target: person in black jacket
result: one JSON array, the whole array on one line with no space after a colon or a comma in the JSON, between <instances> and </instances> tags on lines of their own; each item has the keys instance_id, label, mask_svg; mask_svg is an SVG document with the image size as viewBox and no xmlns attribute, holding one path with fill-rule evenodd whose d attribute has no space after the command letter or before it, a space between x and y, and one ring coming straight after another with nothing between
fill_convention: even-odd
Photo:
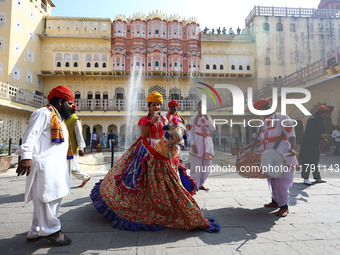
<instances>
[{"instance_id":1,"label":"person in black jacket","mask_svg":"<svg viewBox=\"0 0 340 255\"><path fill-rule=\"evenodd\" d=\"M112 141L115 143L116 139L116 136L112 131L111 129L110 132L108 135L108 137L110 149L111 151Z\"/></svg>"},{"instance_id":2,"label":"person in black jacket","mask_svg":"<svg viewBox=\"0 0 340 255\"><path fill-rule=\"evenodd\" d=\"M313 177L315 179L315 183L322 183L327 182L323 180L322 181L318 165L320 157L320 150L319 148L320 144L320 140L326 141L329 139L329 135L325 134L324 127L324 120L331 117L332 112L334 108L333 106L320 105L317 112L308 119L303 137L302 145L299 156L301 163L302 168L301 171L301 177L303 178L306 185L311 185L311 182L309 180L310 171L312 171Z\"/></svg>"}]
</instances>

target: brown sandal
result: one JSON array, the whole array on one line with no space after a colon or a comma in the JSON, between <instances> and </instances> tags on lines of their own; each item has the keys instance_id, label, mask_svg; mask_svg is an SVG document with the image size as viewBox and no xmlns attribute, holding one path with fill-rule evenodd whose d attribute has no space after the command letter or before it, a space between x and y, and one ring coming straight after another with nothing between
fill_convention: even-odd
<instances>
[{"instance_id":1,"label":"brown sandal","mask_svg":"<svg viewBox=\"0 0 340 255\"><path fill-rule=\"evenodd\" d=\"M288 208L280 208L280 210L275 213L276 216L281 217L286 217L287 216L289 212Z\"/></svg>"},{"instance_id":2,"label":"brown sandal","mask_svg":"<svg viewBox=\"0 0 340 255\"><path fill-rule=\"evenodd\" d=\"M45 236L45 240L46 239L52 243L57 246L65 246L71 244L71 241L73 241L60 231L57 232L48 236Z\"/></svg>"},{"instance_id":3,"label":"brown sandal","mask_svg":"<svg viewBox=\"0 0 340 255\"><path fill-rule=\"evenodd\" d=\"M277 203L273 202L271 202L269 203L264 205L264 207L276 208L279 207Z\"/></svg>"}]
</instances>

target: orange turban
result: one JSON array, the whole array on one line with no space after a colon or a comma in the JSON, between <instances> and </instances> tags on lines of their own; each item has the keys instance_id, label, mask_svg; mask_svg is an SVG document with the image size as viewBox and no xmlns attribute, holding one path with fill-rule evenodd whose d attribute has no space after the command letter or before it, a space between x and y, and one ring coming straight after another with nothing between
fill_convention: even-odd
<instances>
[{"instance_id":1,"label":"orange turban","mask_svg":"<svg viewBox=\"0 0 340 255\"><path fill-rule=\"evenodd\" d=\"M53 97L57 97L61 98L65 100L72 101L74 100L74 96L72 92L67 86L63 85L59 85L51 90L47 98L50 101Z\"/></svg>"},{"instance_id":2,"label":"orange turban","mask_svg":"<svg viewBox=\"0 0 340 255\"><path fill-rule=\"evenodd\" d=\"M163 99L162 95L158 92L154 92L150 93L147 97L147 99L146 99L148 103L153 102L151 103L156 103L163 104Z\"/></svg>"},{"instance_id":3,"label":"orange turban","mask_svg":"<svg viewBox=\"0 0 340 255\"><path fill-rule=\"evenodd\" d=\"M260 98L262 99L257 100L253 105L256 110L261 110L265 105L269 105L271 104L270 100L265 98Z\"/></svg>"},{"instance_id":4,"label":"orange turban","mask_svg":"<svg viewBox=\"0 0 340 255\"><path fill-rule=\"evenodd\" d=\"M170 101L168 104L169 109L172 105L173 105L177 107L179 106L179 105L178 101L174 99L175 100Z\"/></svg>"},{"instance_id":5,"label":"orange turban","mask_svg":"<svg viewBox=\"0 0 340 255\"><path fill-rule=\"evenodd\" d=\"M332 112L334 110L334 106L328 105L329 106L324 105L320 105L318 108L318 110L324 112L324 111L328 111Z\"/></svg>"}]
</instances>

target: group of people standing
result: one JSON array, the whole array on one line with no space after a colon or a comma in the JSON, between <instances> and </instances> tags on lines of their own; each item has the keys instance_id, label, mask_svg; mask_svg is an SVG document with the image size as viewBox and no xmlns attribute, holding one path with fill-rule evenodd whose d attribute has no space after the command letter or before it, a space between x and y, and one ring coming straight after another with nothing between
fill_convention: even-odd
<instances>
[{"instance_id":1,"label":"group of people standing","mask_svg":"<svg viewBox=\"0 0 340 255\"><path fill-rule=\"evenodd\" d=\"M103 216L112 222L112 226L121 229L154 231L168 227L188 230L199 229L212 233L220 230L219 225L201 211L193 196L199 190L209 190L205 184L214 155L213 144L210 132L216 129L211 117L202 113L202 104L198 103L197 114L189 120L189 131L185 127L185 120L177 113L178 103L175 99L168 103L169 111L161 115L162 95L153 91L147 98L149 113L138 121L142 134L115 164L102 180L95 184L90 196L95 207ZM32 224L27 236L27 242L33 242L45 238L55 245L63 246L71 244L71 239L62 232L60 221L57 217L62 198L70 193L70 172L83 181L80 187L84 186L91 177L79 171L78 156L84 156L85 143L81 135L81 122L75 113L77 109L73 102L74 98L73 94L67 86L61 85L51 90L48 96L49 103L32 114L21 145L17 152L21 157L17 170L18 175L26 175L25 202L33 200L33 217ZM264 207L278 207L277 216L284 217L288 215L289 190L293 183L293 170L298 164L295 149L295 129L281 125L283 120L289 121L289 116L277 113L265 116L264 124L253 143L241 149L241 153L258 143L261 150L276 149L281 155L288 154L287 164L291 167L289 171L279 178L269 178L268 182L273 200ZM320 123L315 120L329 116L333 109L328 106L319 108L319 113L311 118L307 124L304 140L309 141L308 132L321 139L323 131ZM188 135L190 142L190 177L186 172L185 167L181 164L180 151ZM254 103L254 108L260 110L271 109L269 99L260 99ZM305 147L302 147L302 160L307 163L309 158L304 156ZM318 183L322 179L314 176ZM319 129L315 131L316 124ZM115 139L109 136L109 140Z\"/></svg>"},{"instance_id":2,"label":"group of people standing","mask_svg":"<svg viewBox=\"0 0 340 255\"><path fill-rule=\"evenodd\" d=\"M114 144L117 140L117 136L110 130L109 134L107 136L105 132L100 136L97 132L98 131L94 130L91 136L91 146L92 148L96 148L100 145L104 147L102 148L107 148L107 146L108 144L111 151L112 146L112 142L114 142Z\"/></svg>"},{"instance_id":3,"label":"group of people standing","mask_svg":"<svg viewBox=\"0 0 340 255\"><path fill-rule=\"evenodd\" d=\"M186 136L184 119L177 113L178 103L175 99L169 103L170 110L164 116L160 114L160 109L163 102L162 96L157 92L153 92L147 98L149 114L140 120L141 136L127 151L106 176L104 180L96 185L91 194L94 205L101 212L105 211L111 220L115 219L119 228L154 230L162 229L168 227L187 229L202 229L208 232L214 232L219 231L219 226L212 218L208 218L200 209L192 196L199 188L203 189L204 180L207 176L201 177L197 174L194 180L188 175L179 158L179 151ZM61 231L61 223L57 216L62 198L70 193L70 173L82 180L81 188L92 178L79 170L78 156L84 156L85 143L82 135L81 122L75 113L77 109L73 94L67 86L61 85L50 91L48 97L49 103L32 114L26 131L23 137L23 143L16 152L21 158L16 171L18 175L27 175L25 197L26 202L33 200L33 217L32 224L27 236L27 242L35 242L43 238L58 246L69 245L72 240ZM193 124L192 138L192 154L201 160L208 156L206 164L210 164L214 151L197 150L204 142L209 141L210 145L205 147L212 148L212 143L209 134L209 130L213 129L211 118L200 114L200 109L198 114L189 122ZM110 203L119 195L121 203ZM197 134L200 139L194 139ZM108 140L114 140L113 136ZM196 181L199 185L197 189Z\"/></svg>"}]
</instances>

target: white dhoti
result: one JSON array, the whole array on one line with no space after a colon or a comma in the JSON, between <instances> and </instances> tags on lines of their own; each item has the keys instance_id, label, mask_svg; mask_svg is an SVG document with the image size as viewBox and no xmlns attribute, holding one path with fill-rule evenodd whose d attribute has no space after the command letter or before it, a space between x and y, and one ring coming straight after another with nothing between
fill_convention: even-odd
<instances>
[{"instance_id":1,"label":"white dhoti","mask_svg":"<svg viewBox=\"0 0 340 255\"><path fill-rule=\"evenodd\" d=\"M271 178L267 179L272 198L275 202L277 202L279 207L284 206L289 204L289 197L290 193L289 189L293 184L293 175L294 171L292 168L290 171L285 173L279 178Z\"/></svg>"},{"instance_id":2,"label":"white dhoti","mask_svg":"<svg viewBox=\"0 0 340 255\"><path fill-rule=\"evenodd\" d=\"M31 188L32 192L32 198L34 210L33 211L33 216L32 225L30 229L27 238L35 238L39 236L47 236L56 232L61 229L61 225L60 221L57 217L62 198L57 199L49 202L44 202L39 199L37 184L38 180L35 178Z\"/></svg>"},{"instance_id":3,"label":"white dhoti","mask_svg":"<svg viewBox=\"0 0 340 255\"><path fill-rule=\"evenodd\" d=\"M70 172L71 170L70 177L72 172L72 174L75 178L82 181L86 181L88 180L90 176L86 173L81 171L80 169L78 159L79 161L79 154L73 154L73 159L69 160L68 159L69 166Z\"/></svg>"},{"instance_id":4,"label":"white dhoti","mask_svg":"<svg viewBox=\"0 0 340 255\"><path fill-rule=\"evenodd\" d=\"M210 168L212 164L212 160L211 159L209 160L192 156L190 158L190 175L195 182L198 188L203 186L210 173Z\"/></svg>"},{"instance_id":5,"label":"white dhoti","mask_svg":"<svg viewBox=\"0 0 340 255\"><path fill-rule=\"evenodd\" d=\"M282 115L277 113L273 113L270 117L266 118L260 134L259 139L263 143L258 150L272 150L274 149L283 156L289 152L291 148L291 145L288 138L295 137L295 133L292 127L292 122L287 115ZM295 156L292 157L288 155L285 157L286 161L286 167L291 166L289 171L283 173L283 175L278 178L271 178L267 180L272 197L273 200L278 203L279 207L287 205L288 207L289 197L290 191L289 190L293 183L294 166L299 165ZM277 147L275 149L275 144L279 138L280 142ZM285 120L286 126L281 125Z\"/></svg>"}]
</instances>

